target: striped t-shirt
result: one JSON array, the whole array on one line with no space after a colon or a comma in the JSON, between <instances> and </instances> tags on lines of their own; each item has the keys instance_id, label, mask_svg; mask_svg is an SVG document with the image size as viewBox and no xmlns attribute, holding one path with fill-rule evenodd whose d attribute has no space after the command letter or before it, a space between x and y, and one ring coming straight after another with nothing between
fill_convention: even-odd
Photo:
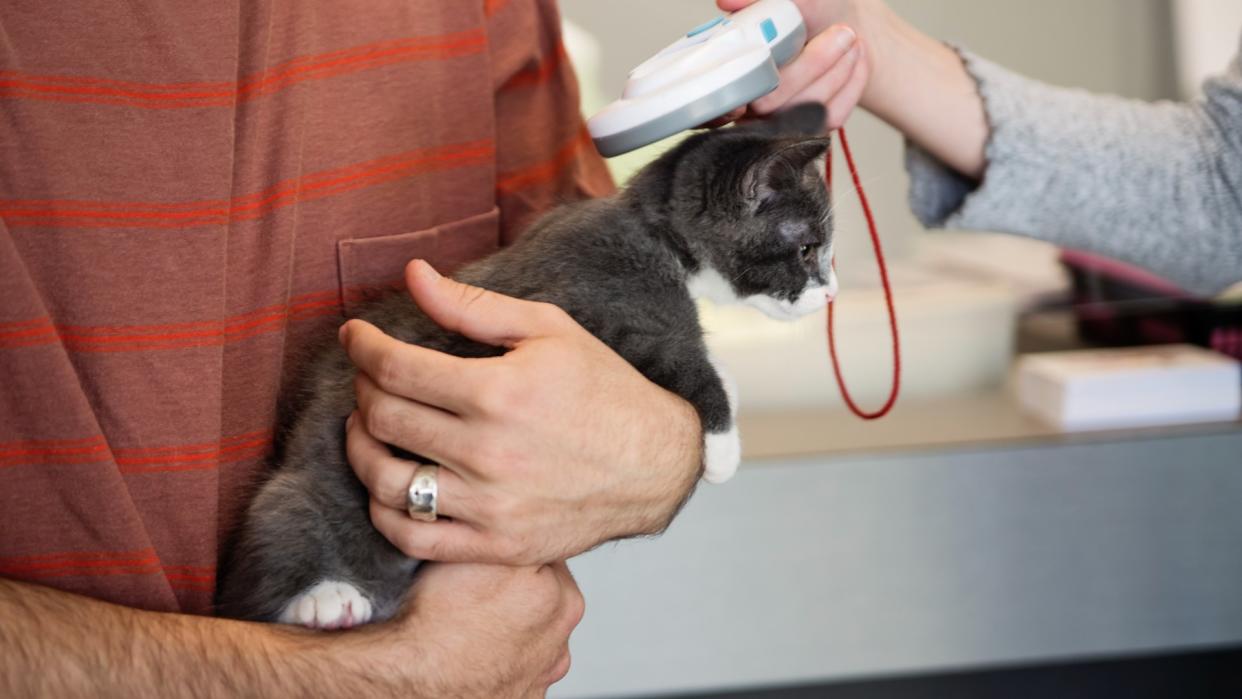
<instances>
[{"instance_id":1,"label":"striped t-shirt","mask_svg":"<svg viewBox=\"0 0 1242 699\"><path fill-rule=\"evenodd\" d=\"M420 256L447 272L512 240L533 216L560 201L610 192L612 182L584 132L573 75L560 42L558 17L553 0L361 0L297 3L277 0L18 2L0 5L0 360L0 576L32 581L136 607L197 613L209 612L219 546L237 520L247 489L269 450L279 389L310 341L325 336L369 292L398 284L406 261Z\"/></svg>"}]
</instances>

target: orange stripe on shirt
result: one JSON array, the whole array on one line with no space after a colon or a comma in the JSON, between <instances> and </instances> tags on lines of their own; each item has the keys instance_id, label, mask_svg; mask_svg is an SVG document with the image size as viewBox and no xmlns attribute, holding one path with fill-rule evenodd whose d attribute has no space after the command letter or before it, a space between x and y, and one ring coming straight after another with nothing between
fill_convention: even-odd
<instances>
[{"instance_id":1,"label":"orange stripe on shirt","mask_svg":"<svg viewBox=\"0 0 1242 699\"><path fill-rule=\"evenodd\" d=\"M560 148L552 158L532 165L502 173L498 176L496 187L500 194L507 195L526 188L554 180L577 156L580 150L592 141L584 124L571 141Z\"/></svg>"},{"instance_id":2,"label":"orange stripe on shirt","mask_svg":"<svg viewBox=\"0 0 1242 699\"><path fill-rule=\"evenodd\" d=\"M501 86L501 90L530 87L544 82L557 72L561 65L568 57L564 44L558 44L554 52L537 65L522 70L514 74Z\"/></svg>"},{"instance_id":3,"label":"orange stripe on shirt","mask_svg":"<svg viewBox=\"0 0 1242 699\"><path fill-rule=\"evenodd\" d=\"M266 436L201 454L174 454L144 457L117 457L116 462L121 473L130 474L199 470L210 470L223 463L230 463L249 458L261 457L266 454L271 444L271 436Z\"/></svg>"},{"instance_id":4,"label":"orange stripe on shirt","mask_svg":"<svg viewBox=\"0 0 1242 699\"><path fill-rule=\"evenodd\" d=\"M148 348L194 347L211 346L252 336L265 330L276 331L285 327L286 322L332 315L340 311L339 291L331 290L291 298L289 303L259 309L226 319L179 324L136 326L53 326L48 319L47 332L33 334L23 331L0 332L0 349L36 346L60 343L71 351L126 351Z\"/></svg>"},{"instance_id":5,"label":"orange stripe on shirt","mask_svg":"<svg viewBox=\"0 0 1242 699\"><path fill-rule=\"evenodd\" d=\"M26 579L37 579L59 577L127 574L147 574L160 572L160 563L154 549L146 548L141 550L122 552L74 552L0 557L0 575L19 576Z\"/></svg>"},{"instance_id":6,"label":"orange stripe on shirt","mask_svg":"<svg viewBox=\"0 0 1242 699\"><path fill-rule=\"evenodd\" d=\"M272 429L263 429L225 437L218 441L193 444L150 447L110 447L102 435L76 440L86 446L63 448L61 440L44 442L26 441L0 444L0 468L29 465L71 465L93 463L116 463L121 473L147 473L169 471L206 470L224 464L264 456L272 442Z\"/></svg>"},{"instance_id":7,"label":"orange stripe on shirt","mask_svg":"<svg viewBox=\"0 0 1242 699\"><path fill-rule=\"evenodd\" d=\"M0 333L0 349L59 344L71 352L120 352L159 349L190 349L228 344L263 334L285 330L287 320L294 322L336 315L342 312L341 302L363 300L380 293L389 293L405 288L401 279L388 282L337 288L292 296L286 304L273 305L222 319L158 325L113 325L87 326L53 325L47 317L35 319L47 325L49 332L35 336L27 335L23 329ZM0 457L4 446L0 443Z\"/></svg>"},{"instance_id":8,"label":"orange stripe on shirt","mask_svg":"<svg viewBox=\"0 0 1242 699\"><path fill-rule=\"evenodd\" d=\"M4 332L14 330L18 330L47 323L47 318L40 317L16 321L12 321L0 323L0 332Z\"/></svg>"},{"instance_id":9,"label":"orange stripe on shirt","mask_svg":"<svg viewBox=\"0 0 1242 699\"><path fill-rule=\"evenodd\" d=\"M131 574L163 574L173 587L189 589L204 589L209 591L215 586L216 566L209 565L162 564L154 550L150 547L133 551L116 552L104 551L61 552L19 556L0 556L0 575L11 575L29 579L81 576Z\"/></svg>"},{"instance_id":10,"label":"orange stripe on shirt","mask_svg":"<svg viewBox=\"0 0 1242 699\"><path fill-rule=\"evenodd\" d=\"M28 449L42 449L75 448L90 446L103 442L102 434L90 437L71 439L43 440L23 440L4 443L0 443L0 457Z\"/></svg>"},{"instance_id":11,"label":"orange stripe on shirt","mask_svg":"<svg viewBox=\"0 0 1242 699\"><path fill-rule=\"evenodd\" d=\"M209 200L166 204L136 203L123 204L74 200L0 200L0 216L10 228L35 225L82 228L185 228L220 225L233 221L257 219L276 209L295 203L319 199L425 173L493 162L495 148L490 139L415 150L335 169L313 173L280 183L259 192L227 200Z\"/></svg>"},{"instance_id":12,"label":"orange stripe on shirt","mask_svg":"<svg viewBox=\"0 0 1242 699\"><path fill-rule=\"evenodd\" d=\"M0 565L15 563L20 564L24 562L67 559L72 560L89 560L115 558L128 558L155 552L153 548L147 548L130 551L111 552L107 551L73 551L47 552L34 554L7 556L0 556Z\"/></svg>"},{"instance_id":13,"label":"orange stripe on shirt","mask_svg":"<svg viewBox=\"0 0 1242 699\"><path fill-rule=\"evenodd\" d=\"M0 71L0 96L63 102L76 102L160 109L226 106L276 92L286 87L311 80L327 78L409 61L438 60L477 53L485 50L486 38L481 29L475 29L450 35L418 37L368 44L327 53L296 58L236 82L211 82L163 84L122 81L83 77L21 73L14 71Z\"/></svg>"}]
</instances>

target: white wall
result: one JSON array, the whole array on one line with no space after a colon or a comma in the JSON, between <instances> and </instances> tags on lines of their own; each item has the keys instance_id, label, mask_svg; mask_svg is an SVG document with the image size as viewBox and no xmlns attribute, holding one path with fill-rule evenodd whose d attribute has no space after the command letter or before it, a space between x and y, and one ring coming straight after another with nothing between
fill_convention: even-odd
<instances>
[{"instance_id":1,"label":"white wall","mask_svg":"<svg viewBox=\"0 0 1242 699\"><path fill-rule=\"evenodd\" d=\"M587 597L587 616L573 640L574 668L553 696L594 697L760 685L1237 642L1242 639L1241 471L1237 468L1242 436L1238 431L1145 441L1015 446L746 464L734 483L700 491L666 537L603 547L571 563ZM1042 80L1142 98L1165 98L1176 94L1168 2L1159 0L891 0L892 5L926 30ZM617 96L628 69L716 11L711 0L561 0L565 15L600 41L599 95ZM889 250L912 256L924 235L907 211L900 137L862 113L848 127ZM869 259L863 228L851 205L842 204L838 230L841 258Z\"/></svg>"},{"instance_id":2,"label":"white wall","mask_svg":"<svg viewBox=\"0 0 1242 699\"><path fill-rule=\"evenodd\" d=\"M1176 43L1179 87L1182 95L1190 97L1200 93L1202 80L1218 72L1237 51L1239 46L1239 32L1242 27L1242 3L1237 0L1173 0L1173 16L1176 33Z\"/></svg>"}]
</instances>

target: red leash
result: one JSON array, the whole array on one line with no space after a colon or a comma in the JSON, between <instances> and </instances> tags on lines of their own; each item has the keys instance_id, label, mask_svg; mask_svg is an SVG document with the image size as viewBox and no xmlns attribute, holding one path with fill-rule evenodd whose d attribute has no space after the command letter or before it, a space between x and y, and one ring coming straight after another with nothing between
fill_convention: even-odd
<instances>
[{"instance_id":1,"label":"red leash","mask_svg":"<svg viewBox=\"0 0 1242 699\"><path fill-rule=\"evenodd\" d=\"M892 342L893 368L891 391L884 405L874 412L863 411L854 401L844 381L835 345L833 302L828 305L827 320L828 344L836 381L846 405L857 416L868 421L884 417L895 405L900 390L901 362L898 330L892 294L883 252L872 213L854 162L844 128L838 130L846 162L865 217L876 258L887 308ZM826 158L826 182L830 191L832 180L832 153L830 148Z\"/></svg>"}]
</instances>

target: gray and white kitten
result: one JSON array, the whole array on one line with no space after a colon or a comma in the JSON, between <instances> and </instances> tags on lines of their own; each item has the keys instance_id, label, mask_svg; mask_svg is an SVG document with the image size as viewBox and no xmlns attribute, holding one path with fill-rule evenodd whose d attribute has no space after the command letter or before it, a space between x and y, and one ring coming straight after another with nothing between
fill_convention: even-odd
<instances>
[{"instance_id":1,"label":"gray and white kitten","mask_svg":"<svg viewBox=\"0 0 1242 699\"><path fill-rule=\"evenodd\" d=\"M740 459L733 392L708 353L693 297L749 304L776 318L791 319L822 308L837 288L831 268L831 214L821 166L829 141L823 136L825 114L821 105L801 105L767 120L695 134L646 167L618 195L560 207L536 222L515 244L461 270L457 280L511 296L556 304L658 385L683 397L697 410L704 432L705 480L718 482L732 476ZM255 497L222 572L216 610L224 616L337 628L394 616L410 585L419 561L404 556L371 526L367 493L346 462L343 421L355 409L354 366L334 341L314 359L294 400L300 405L283 434L272 472ZM397 338L462 357L502 355L503 349L476 343L437 327L403 293L383 300L359 315Z\"/></svg>"}]
</instances>

